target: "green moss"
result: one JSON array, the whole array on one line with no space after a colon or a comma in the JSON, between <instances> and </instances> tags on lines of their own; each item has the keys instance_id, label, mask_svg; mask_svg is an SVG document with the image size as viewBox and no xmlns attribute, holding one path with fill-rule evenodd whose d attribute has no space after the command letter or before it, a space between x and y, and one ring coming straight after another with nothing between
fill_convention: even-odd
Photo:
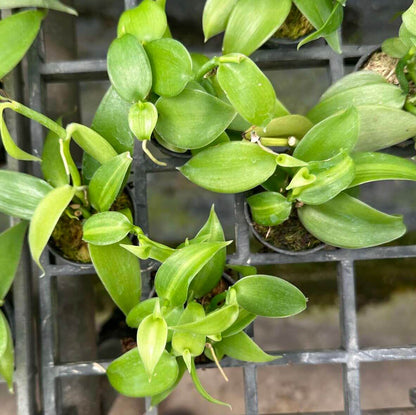
<instances>
[{"instance_id":1,"label":"green moss","mask_svg":"<svg viewBox=\"0 0 416 415\"><path fill-rule=\"evenodd\" d=\"M323 243L317 239L306 230L298 219L297 210L293 209L289 218L281 224L277 226L264 226L254 223L253 225L255 230L262 236L264 240L277 248L296 252L311 249Z\"/></svg>"},{"instance_id":2,"label":"green moss","mask_svg":"<svg viewBox=\"0 0 416 415\"><path fill-rule=\"evenodd\" d=\"M279 38L285 38L295 40L312 32L314 28L310 22L306 19L293 3L291 10L288 16L282 26L275 32L274 37Z\"/></svg>"}]
</instances>

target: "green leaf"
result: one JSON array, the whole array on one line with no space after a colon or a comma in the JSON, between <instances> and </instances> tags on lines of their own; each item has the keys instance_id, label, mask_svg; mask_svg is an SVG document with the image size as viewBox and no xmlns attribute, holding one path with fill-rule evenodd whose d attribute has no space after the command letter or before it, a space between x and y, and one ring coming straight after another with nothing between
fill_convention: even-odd
<instances>
[{"instance_id":1,"label":"green leaf","mask_svg":"<svg viewBox=\"0 0 416 415\"><path fill-rule=\"evenodd\" d=\"M282 153L277 156L276 157L276 162L279 166L288 168L299 167L303 167L308 165L309 164L305 162L287 154L283 153Z\"/></svg>"},{"instance_id":2,"label":"green leaf","mask_svg":"<svg viewBox=\"0 0 416 415\"><path fill-rule=\"evenodd\" d=\"M116 151L118 154L127 151L133 152L134 138L130 130L128 122L128 116L131 104L120 97L111 85L101 101L93 119L91 128L107 140Z\"/></svg>"},{"instance_id":3,"label":"green leaf","mask_svg":"<svg viewBox=\"0 0 416 415\"><path fill-rule=\"evenodd\" d=\"M322 95L320 101L322 101L332 97L339 93L347 91L353 89L371 85L380 84L388 84L387 80L382 76L374 72L365 70L361 70L347 75L342 78L329 87Z\"/></svg>"},{"instance_id":4,"label":"green leaf","mask_svg":"<svg viewBox=\"0 0 416 415\"><path fill-rule=\"evenodd\" d=\"M78 14L76 10L67 6L61 2L57 0L0 0L0 8L3 9L19 8L28 7L46 8L54 10L63 12L77 16Z\"/></svg>"},{"instance_id":5,"label":"green leaf","mask_svg":"<svg viewBox=\"0 0 416 415\"><path fill-rule=\"evenodd\" d=\"M201 269L191 282L189 290L192 291L195 298L201 298L216 287L222 276L226 259L226 248L223 248ZM215 212L214 206L212 206L208 220L198 233L195 238L197 240L202 237L204 237L205 242L221 242L225 241L223 229L219 220ZM190 244L192 244L194 240L189 240Z\"/></svg>"},{"instance_id":6,"label":"green leaf","mask_svg":"<svg viewBox=\"0 0 416 415\"><path fill-rule=\"evenodd\" d=\"M292 190L292 197L309 205L319 205L326 202L334 197L349 186L354 177L355 171L354 163L351 157L344 151L330 159L323 161L309 163L310 174L314 175L316 179L313 183L303 187Z\"/></svg>"},{"instance_id":7,"label":"green leaf","mask_svg":"<svg viewBox=\"0 0 416 415\"><path fill-rule=\"evenodd\" d=\"M350 188L365 183L382 180L416 180L416 166L415 162L399 157L382 153L364 152L366 153L357 153L352 156L355 166L355 177L349 186Z\"/></svg>"},{"instance_id":8,"label":"green leaf","mask_svg":"<svg viewBox=\"0 0 416 415\"><path fill-rule=\"evenodd\" d=\"M138 140L142 141L151 139L151 136L156 125L158 117L157 108L150 102L141 102L141 101L132 105L129 112L129 125L130 129Z\"/></svg>"},{"instance_id":9,"label":"green leaf","mask_svg":"<svg viewBox=\"0 0 416 415\"><path fill-rule=\"evenodd\" d=\"M95 269L104 286L116 305L127 315L140 300L141 290L141 278L139 260L117 244L103 246L99 246L90 244L89 249L90 255ZM130 244L128 237L123 240L123 244Z\"/></svg>"},{"instance_id":10,"label":"green leaf","mask_svg":"<svg viewBox=\"0 0 416 415\"><path fill-rule=\"evenodd\" d=\"M248 311L259 316L280 318L298 314L306 308L306 299L299 289L283 279L266 275L255 275L242 278L232 287L236 292L238 304Z\"/></svg>"},{"instance_id":11,"label":"green leaf","mask_svg":"<svg viewBox=\"0 0 416 415\"><path fill-rule=\"evenodd\" d=\"M211 335L219 334L229 328L237 319L239 312L238 305L235 304L231 305L226 305L219 309L208 314L203 318L196 321L185 323L178 322L180 324L170 327L175 331L181 331L204 335L208 336Z\"/></svg>"},{"instance_id":12,"label":"green leaf","mask_svg":"<svg viewBox=\"0 0 416 415\"><path fill-rule=\"evenodd\" d=\"M317 206L304 206L298 210L298 215L302 223L309 232L317 238L326 243L337 247L354 249L375 246L397 239L405 233L406 229L403 223L401 216L393 216L377 211L364 203L344 193L342 193L323 205Z\"/></svg>"},{"instance_id":13,"label":"green leaf","mask_svg":"<svg viewBox=\"0 0 416 415\"><path fill-rule=\"evenodd\" d=\"M197 375L196 370L194 359L192 359L191 364L192 365L191 370L191 377L196 388L198 392L203 398L212 403L221 405L229 407L231 411L231 405L228 404L213 398L208 393L203 387Z\"/></svg>"},{"instance_id":14,"label":"green leaf","mask_svg":"<svg viewBox=\"0 0 416 415\"><path fill-rule=\"evenodd\" d=\"M246 191L259 185L266 180L274 173L277 163L275 156L262 150L260 147L255 144L247 142L230 142L208 148L191 158L186 164L179 168L179 171L192 182L202 187L212 191L223 193L236 193Z\"/></svg>"},{"instance_id":15,"label":"green leaf","mask_svg":"<svg viewBox=\"0 0 416 415\"><path fill-rule=\"evenodd\" d=\"M139 246L128 246L120 245L126 249L139 258L143 260L150 258L154 259L160 262L164 262L175 250L167 246L153 241L144 235L138 235L139 242Z\"/></svg>"},{"instance_id":16,"label":"green leaf","mask_svg":"<svg viewBox=\"0 0 416 415\"><path fill-rule=\"evenodd\" d=\"M108 141L95 131L83 125L76 123L71 123L66 128L68 136L73 138L76 143L87 153L101 164L103 164L118 155L117 153Z\"/></svg>"},{"instance_id":17,"label":"green leaf","mask_svg":"<svg viewBox=\"0 0 416 415\"><path fill-rule=\"evenodd\" d=\"M199 149L195 149L191 150L192 155L195 155L207 148L210 147L215 146L219 144L229 142L231 141L227 133L225 132L223 132L212 142L205 147L203 147Z\"/></svg>"},{"instance_id":18,"label":"green leaf","mask_svg":"<svg viewBox=\"0 0 416 415\"><path fill-rule=\"evenodd\" d=\"M30 224L28 238L31 253L33 259L43 272L43 268L40 263L40 257L59 219L71 201L75 194L75 189L69 185L66 185L52 190L41 200L33 214Z\"/></svg>"},{"instance_id":19,"label":"green leaf","mask_svg":"<svg viewBox=\"0 0 416 415\"><path fill-rule=\"evenodd\" d=\"M187 350L191 356L200 356L204 351L206 339L206 335L189 332L180 332L174 331L172 339L172 346L175 353L182 356ZM177 324L181 325L201 321L205 318L205 312L203 306L196 302L190 302L182 314Z\"/></svg>"},{"instance_id":20,"label":"green leaf","mask_svg":"<svg viewBox=\"0 0 416 415\"><path fill-rule=\"evenodd\" d=\"M324 160L333 157L342 150L349 152L353 150L357 142L360 128L359 120L359 116L356 108L351 107L346 110L336 114L322 121L313 127L298 144L294 151L293 155L298 158L305 161L318 160Z\"/></svg>"},{"instance_id":21,"label":"green leaf","mask_svg":"<svg viewBox=\"0 0 416 415\"><path fill-rule=\"evenodd\" d=\"M109 210L115 200L119 194L125 181L126 174L128 173L132 160L129 152L125 152L111 159L99 167L92 178L88 187L88 196L91 204L96 211L103 212Z\"/></svg>"},{"instance_id":22,"label":"green leaf","mask_svg":"<svg viewBox=\"0 0 416 415\"><path fill-rule=\"evenodd\" d=\"M0 52L0 79L10 72L21 60L35 39L39 31L41 23L46 14L44 11L32 10L14 14L0 21L0 39L2 39L2 46Z\"/></svg>"},{"instance_id":23,"label":"green leaf","mask_svg":"<svg viewBox=\"0 0 416 415\"><path fill-rule=\"evenodd\" d=\"M0 170L0 212L4 213L7 215L17 217L23 219L30 220L35 210L39 203L53 188L43 180L30 175L18 172L4 170Z\"/></svg>"},{"instance_id":24,"label":"green leaf","mask_svg":"<svg viewBox=\"0 0 416 415\"><path fill-rule=\"evenodd\" d=\"M119 20L117 31L118 38L127 33L135 36L138 41L143 42L150 42L150 41L162 38L167 28L167 19L166 14L163 8L155 2L151 0L144 0L135 8L124 11Z\"/></svg>"},{"instance_id":25,"label":"green leaf","mask_svg":"<svg viewBox=\"0 0 416 415\"><path fill-rule=\"evenodd\" d=\"M69 177L66 171L64 163L61 154L61 146L58 135L54 131L49 131L43 145L41 167L44 178L54 187L59 187L69 183Z\"/></svg>"},{"instance_id":26,"label":"green leaf","mask_svg":"<svg viewBox=\"0 0 416 415\"><path fill-rule=\"evenodd\" d=\"M122 240L132 230L134 226L125 215L119 212L111 211L104 212L95 214L85 221L83 225L83 240L91 244L101 246L114 244Z\"/></svg>"},{"instance_id":27,"label":"green leaf","mask_svg":"<svg viewBox=\"0 0 416 415\"><path fill-rule=\"evenodd\" d=\"M215 348L219 350L222 353L234 359L250 362L268 362L280 358L280 356L273 356L266 353L244 332L241 332L223 339L220 342L215 344Z\"/></svg>"},{"instance_id":28,"label":"green leaf","mask_svg":"<svg viewBox=\"0 0 416 415\"><path fill-rule=\"evenodd\" d=\"M294 189L298 191L298 189L311 184L315 182L317 177L313 174L311 174L308 167L301 167L295 174L291 180L288 186L286 186L286 190L289 190ZM292 195L291 193L288 197L292 200L293 200Z\"/></svg>"},{"instance_id":29,"label":"green leaf","mask_svg":"<svg viewBox=\"0 0 416 415\"><path fill-rule=\"evenodd\" d=\"M16 145L9 132L5 121L3 115L4 107L0 109L0 129L1 137L3 144L4 148L9 155L14 158L18 160L29 161L41 161L41 159L26 152L21 149ZM0 22L0 29L1 27L1 20Z\"/></svg>"},{"instance_id":30,"label":"green leaf","mask_svg":"<svg viewBox=\"0 0 416 415\"><path fill-rule=\"evenodd\" d=\"M403 107L405 100L405 96L402 92L401 89L393 85L380 83L353 88L339 93L321 101L308 112L307 116L312 122L317 123L326 118L334 114L351 106L376 105L382 105L399 109Z\"/></svg>"},{"instance_id":31,"label":"green leaf","mask_svg":"<svg viewBox=\"0 0 416 415\"><path fill-rule=\"evenodd\" d=\"M238 52L248 56L252 53L268 40L283 23L290 12L292 2L289 0L258 0L254 2L251 0L239 0L233 9L229 18L226 29L223 44L223 53L228 54L234 52Z\"/></svg>"},{"instance_id":32,"label":"green leaf","mask_svg":"<svg viewBox=\"0 0 416 415\"><path fill-rule=\"evenodd\" d=\"M328 36L337 31L337 29L341 26L343 18L343 11L342 7L340 3L336 2L333 8L331 13L328 17L324 24L320 26L318 30L312 33L298 43L298 50L302 46L310 42L319 38ZM342 52L340 47L338 47L334 50L338 53Z\"/></svg>"},{"instance_id":33,"label":"green leaf","mask_svg":"<svg viewBox=\"0 0 416 415\"><path fill-rule=\"evenodd\" d=\"M412 4L404 13L403 12L402 19L404 24L407 30L414 36L416 36L416 3L414 0Z\"/></svg>"},{"instance_id":34,"label":"green leaf","mask_svg":"<svg viewBox=\"0 0 416 415\"><path fill-rule=\"evenodd\" d=\"M168 144L185 149L193 149L203 147L216 139L227 127L235 116L235 112L233 108L219 99L209 94L204 92L186 88L182 93L174 97L162 97L155 103L159 114L159 118L156 127L156 131Z\"/></svg>"},{"instance_id":35,"label":"green leaf","mask_svg":"<svg viewBox=\"0 0 416 415\"><path fill-rule=\"evenodd\" d=\"M183 305L187 298L188 288L192 280L207 262L221 249L228 245L230 242L204 242L206 243L195 244L176 250L161 266L156 273L155 282L155 288L159 297L167 301L169 306L176 306Z\"/></svg>"},{"instance_id":36,"label":"green leaf","mask_svg":"<svg viewBox=\"0 0 416 415\"><path fill-rule=\"evenodd\" d=\"M20 223L8 229L0 234L0 303L4 299L10 288L14 279L20 260L24 238L28 224L27 222L20 222Z\"/></svg>"},{"instance_id":37,"label":"green leaf","mask_svg":"<svg viewBox=\"0 0 416 415\"><path fill-rule=\"evenodd\" d=\"M14 362L14 354L13 341L11 331L8 323L4 315L0 309L0 375L4 378L8 385L9 390L12 394L13 390L13 384Z\"/></svg>"},{"instance_id":38,"label":"green leaf","mask_svg":"<svg viewBox=\"0 0 416 415\"><path fill-rule=\"evenodd\" d=\"M263 188L269 191L272 191L280 193L285 189L288 184L289 178L288 172L278 167L275 171L272 176L271 176L264 182L261 185Z\"/></svg>"},{"instance_id":39,"label":"green leaf","mask_svg":"<svg viewBox=\"0 0 416 415\"><path fill-rule=\"evenodd\" d=\"M301 115L295 115L288 115L276 118L270 121L270 122L265 128L257 127L254 130L259 137L268 137L285 138L293 136L299 139L303 138L305 135L313 126L312 122L307 118Z\"/></svg>"},{"instance_id":40,"label":"green leaf","mask_svg":"<svg viewBox=\"0 0 416 415\"><path fill-rule=\"evenodd\" d=\"M156 40L144 45L152 69L153 79L153 84L152 88L155 93L161 96L168 97L172 97L181 93L187 84L193 77L191 56L185 47L181 43L176 40L168 38Z\"/></svg>"},{"instance_id":41,"label":"green leaf","mask_svg":"<svg viewBox=\"0 0 416 415\"><path fill-rule=\"evenodd\" d=\"M282 194L275 192L263 192L251 196L246 199L250 207L252 217L255 222L261 225L268 226L275 226L285 221L289 216L291 211L292 205Z\"/></svg>"},{"instance_id":42,"label":"green leaf","mask_svg":"<svg viewBox=\"0 0 416 415\"><path fill-rule=\"evenodd\" d=\"M152 85L152 73L149 61L146 53L142 45L133 35L126 34L112 42L109 48L107 58L107 67L110 80L117 93L125 100L132 103L144 100L149 93Z\"/></svg>"},{"instance_id":43,"label":"green leaf","mask_svg":"<svg viewBox=\"0 0 416 415\"><path fill-rule=\"evenodd\" d=\"M143 362L140 357L138 349L134 348L113 361L109 366L107 370L107 375L111 385L119 392L128 397L145 397L159 394L169 389L176 381L179 372L178 365L175 358L165 351L163 353L153 372L152 378L150 383L146 373Z\"/></svg>"},{"instance_id":44,"label":"green leaf","mask_svg":"<svg viewBox=\"0 0 416 415\"><path fill-rule=\"evenodd\" d=\"M395 38L386 39L382 44L382 51L386 54L392 57L397 58L402 58L408 53L409 49L409 48L399 37L395 37Z\"/></svg>"},{"instance_id":45,"label":"green leaf","mask_svg":"<svg viewBox=\"0 0 416 415\"><path fill-rule=\"evenodd\" d=\"M358 152L367 151L375 151L386 148L399 143L415 136L416 134L416 117L406 111L399 109L391 108L387 106L371 105L366 106L361 106L357 108L360 119L360 129L358 141L355 147L354 151Z\"/></svg>"},{"instance_id":46,"label":"green leaf","mask_svg":"<svg viewBox=\"0 0 416 415\"><path fill-rule=\"evenodd\" d=\"M226 27L229 17L233 9L237 2L237 0L207 0L205 4L203 13L202 22L203 30L205 39L205 42L215 35L220 33L224 31Z\"/></svg>"},{"instance_id":47,"label":"green leaf","mask_svg":"<svg viewBox=\"0 0 416 415\"><path fill-rule=\"evenodd\" d=\"M219 64L217 72L217 79L228 99L239 114L246 120L255 125L264 127L275 117L276 96L273 86L268 79L252 60L241 54L233 54L224 56L219 58ZM231 59L238 59L238 62L232 62ZM240 0L239 3L245 0Z\"/></svg>"},{"instance_id":48,"label":"green leaf","mask_svg":"<svg viewBox=\"0 0 416 415\"><path fill-rule=\"evenodd\" d=\"M234 323L231 326L221 333L221 335L223 339L227 337L232 336L242 331L243 330L250 324L255 320L256 316L255 314L251 313L246 310L242 308L240 308L238 316ZM249 274L252 275L254 274Z\"/></svg>"},{"instance_id":49,"label":"green leaf","mask_svg":"<svg viewBox=\"0 0 416 415\"><path fill-rule=\"evenodd\" d=\"M146 372L150 382L155 369L164 351L166 345L168 330L166 322L160 315L152 314L148 316L140 323L137 334L137 346ZM158 303L157 301L156 306L157 308Z\"/></svg>"}]
</instances>

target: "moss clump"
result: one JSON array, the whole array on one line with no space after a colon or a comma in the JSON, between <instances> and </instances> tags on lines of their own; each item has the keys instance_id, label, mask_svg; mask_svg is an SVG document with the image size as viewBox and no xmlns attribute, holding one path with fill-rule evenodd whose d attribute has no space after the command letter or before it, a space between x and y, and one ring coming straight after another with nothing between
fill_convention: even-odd
<instances>
[{"instance_id":1,"label":"moss clump","mask_svg":"<svg viewBox=\"0 0 416 415\"><path fill-rule=\"evenodd\" d=\"M297 214L297 210L293 209L288 219L280 225L268 227L269 226L263 226L256 223L253 224L255 230L262 236L264 240L277 248L297 252L311 249L323 243L322 242L309 233L303 226L300 221Z\"/></svg>"},{"instance_id":2,"label":"moss clump","mask_svg":"<svg viewBox=\"0 0 416 415\"><path fill-rule=\"evenodd\" d=\"M274 37L279 38L287 38L293 40L295 40L310 33L314 30L313 26L293 3L289 14L282 26L275 32Z\"/></svg>"},{"instance_id":3,"label":"moss clump","mask_svg":"<svg viewBox=\"0 0 416 415\"><path fill-rule=\"evenodd\" d=\"M53 246L61 252L64 258L81 263L90 263L91 261L88 248L87 243L82 240L83 233L82 230L82 223L80 220L71 218L64 214L59 220L52 234Z\"/></svg>"}]
</instances>

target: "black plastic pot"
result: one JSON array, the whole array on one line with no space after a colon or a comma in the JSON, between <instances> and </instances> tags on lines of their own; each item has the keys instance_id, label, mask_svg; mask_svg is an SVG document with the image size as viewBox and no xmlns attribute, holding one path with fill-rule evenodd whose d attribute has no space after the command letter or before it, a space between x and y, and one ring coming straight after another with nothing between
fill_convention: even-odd
<instances>
[{"instance_id":1,"label":"black plastic pot","mask_svg":"<svg viewBox=\"0 0 416 415\"><path fill-rule=\"evenodd\" d=\"M155 138L151 140L152 145L157 148L160 152L172 158L179 158L183 159L188 160L192 155L190 150L186 150L185 152L181 153L172 151L160 144L159 141Z\"/></svg>"},{"instance_id":2,"label":"black plastic pot","mask_svg":"<svg viewBox=\"0 0 416 415\"><path fill-rule=\"evenodd\" d=\"M354 72L360 71L375 52L381 52L381 45L378 46L376 46L372 49L366 54L361 57L358 61L354 68Z\"/></svg>"},{"instance_id":3,"label":"black plastic pot","mask_svg":"<svg viewBox=\"0 0 416 415\"><path fill-rule=\"evenodd\" d=\"M12 296L10 291L6 298L5 298L3 306L1 308L9 324L12 335L12 337L15 344L16 331L15 328L14 310L14 306L11 299Z\"/></svg>"},{"instance_id":4,"label":"black plastic pot","mask_svg":"<svg viewBox=\"0 0 416 415\"><path fill-rule=\"evenodd\" d=\"M310 254L321 250L327 246L323 242L319 245L313 248L300 251L295 251L282 249L275 246L266 241L260 233L255 229L248 204L245 201L244 206L244 215L247 222L253 234L258 241L263 245L269 249L275 252L282 254L296 256L302 256Z\"/></svg>"}]
</instances>

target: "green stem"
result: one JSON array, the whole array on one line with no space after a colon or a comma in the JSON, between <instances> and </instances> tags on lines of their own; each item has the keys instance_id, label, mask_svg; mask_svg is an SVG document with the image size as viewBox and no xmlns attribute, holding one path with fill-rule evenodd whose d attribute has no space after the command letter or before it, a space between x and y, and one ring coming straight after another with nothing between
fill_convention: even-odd
<instances>
[{"instance_id":1,"label":"green stem","mask_svg":"<svg viewBox=\"0 0 416 415\"><path fill-rule=\"evenodd\" d=\"M66 170L67 174L71 175L73 187L80 187L82 186L80 174L78 169L74 161L70 152L70 139L66 138L67 139L61 140L60 139L61 156L63 160ZM81 200L84 200L84 196L82 196Z\"/></svg>"},{"instance_id":2,"label":"green stem","mask_svg":"<svg viewBox=\"0 0 416 415\"><path fill-rule=\"evenodd\" d=\"M405 110L413 114L414 115L416 115L416 107L408 101L407 101L404 106Z\"/></svg>"},{"instance_id":3,"label":"green stem","mask_svg":"<svg viewBox=\"0 0 416 415\"><path fill-rule=\"evenodd\" d=\"M196 81L200 81L206 74L210 72L218 66L219 62L218 58L216 57L214 57L203 65L199 70L196 76Z\"/></svg>"},{"instance_id":4,"label":"green stem","mask_svg":"<svg viewBox=\"0 0 416 415\"><path fill-rule=\"evenodd\" d=\"M240 62L247 58L243 55L225 55L227 56L222 56L218 58L218 62L221 63L242 63Z\"/></svg>"},{"instance_id":5,"label":"green stem","mask_svg":"<svg viewBox=\"0 0 416 415\"><path fill-rule=\"evenodd\" d=\"M66 132L64 128L54 121L40 113L37 112L15 101L6 102L2 104L5 108L9 108L20 114L37 122L53 132L62 138L66 136Z\"/></svg>"},{"instance_id":6,"label":"green stem","mask_svg":"<svg viewBox=\"0 0 416 415\"><path fill-rule=\"evenodd\" d=\"M289 138L283 138L265 137L260 137L260 139L261 143L265 146L272 147L285 147L289 146L288 139Z\"/></svg>"}]
</instances>

